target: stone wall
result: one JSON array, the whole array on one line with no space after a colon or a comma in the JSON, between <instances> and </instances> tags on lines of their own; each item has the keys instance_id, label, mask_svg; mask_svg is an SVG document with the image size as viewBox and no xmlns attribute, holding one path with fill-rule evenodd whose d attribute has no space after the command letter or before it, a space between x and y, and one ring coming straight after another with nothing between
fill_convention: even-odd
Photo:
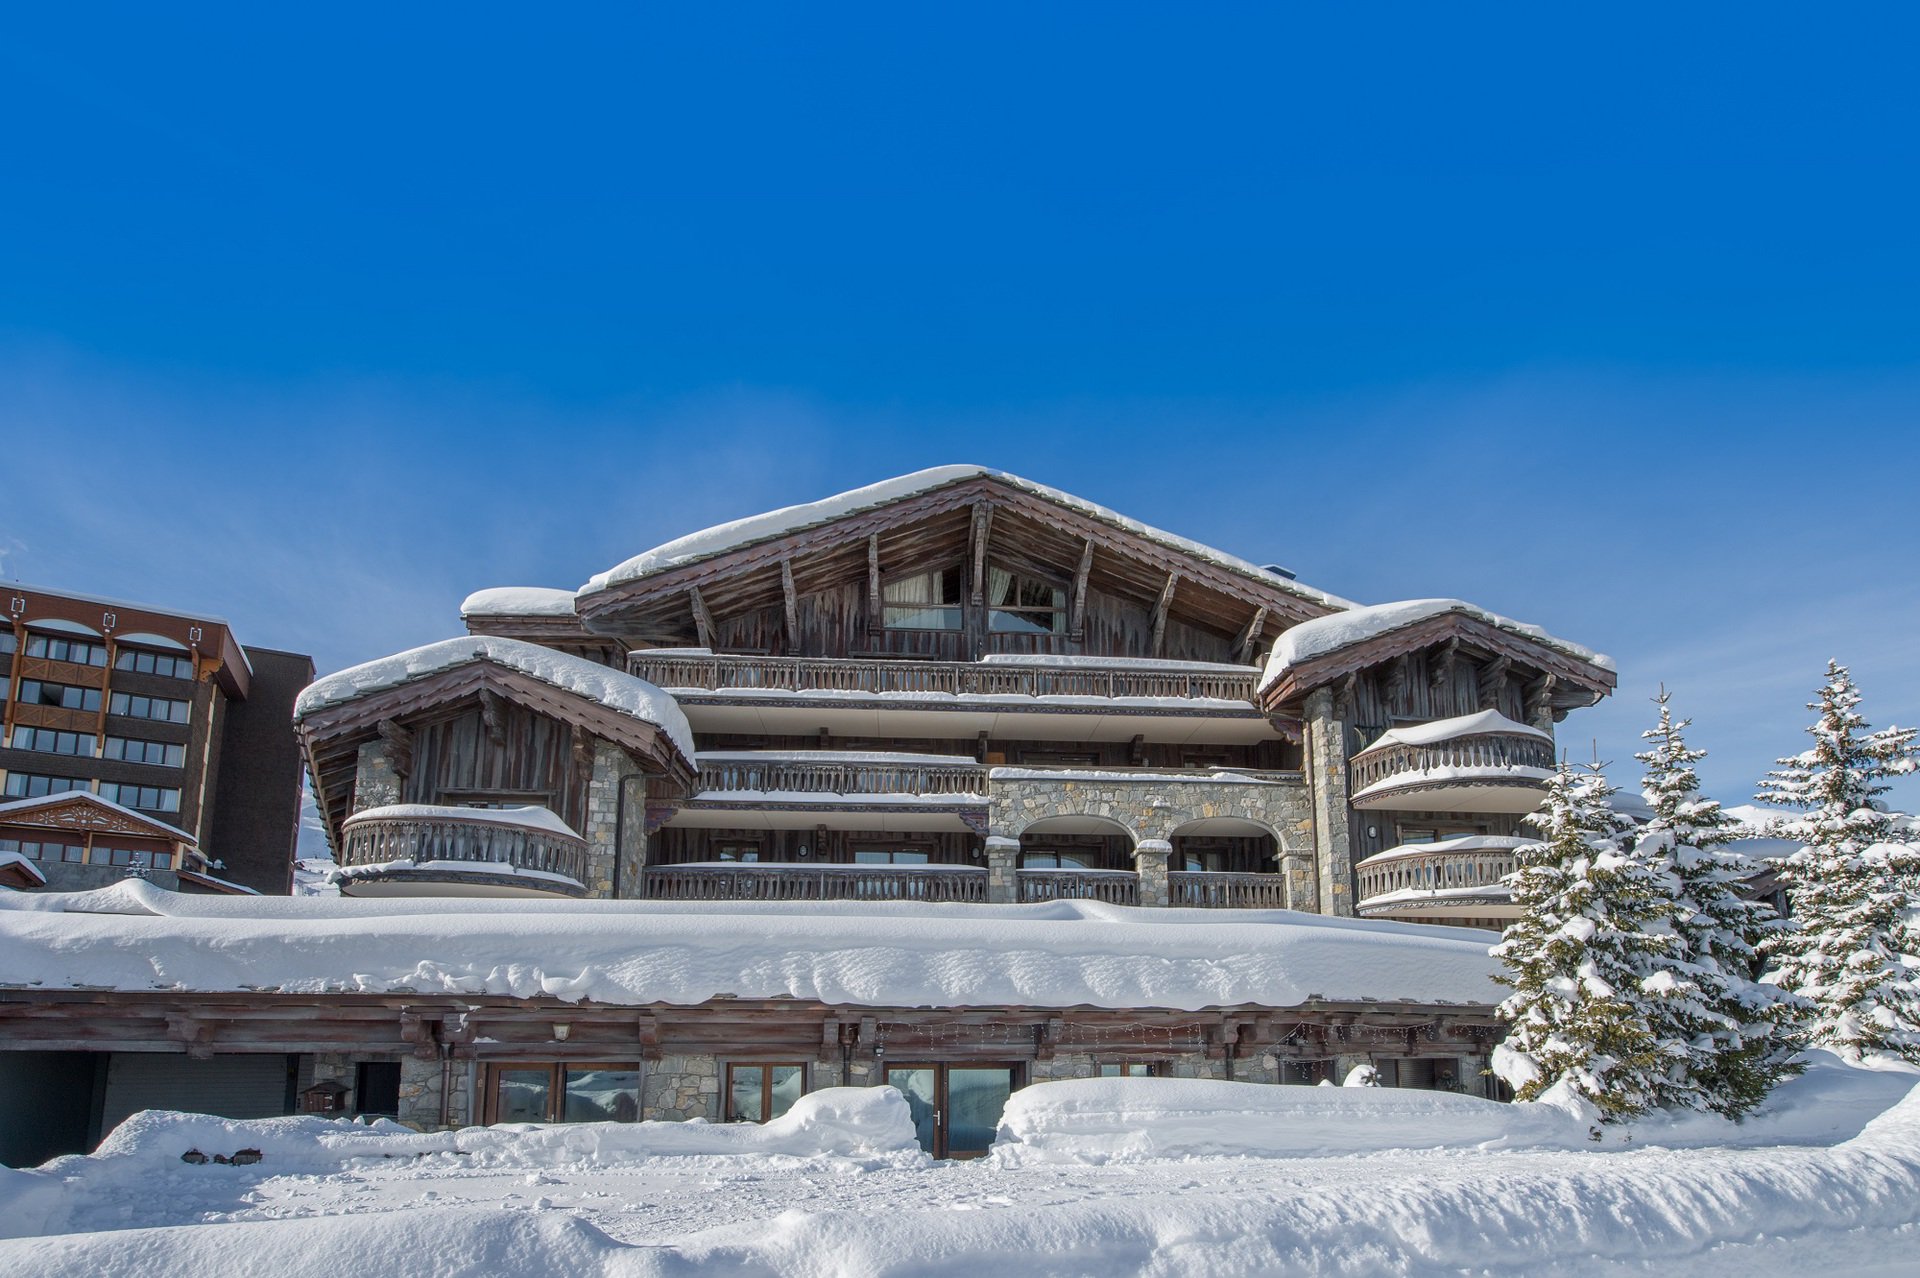
<instances>
[{"instance_id":1,"label":"stone wall","mask_svg":"<svg viewBox=\"0 0 1920 1278\"><path fill-rule=\"evenodd\" d=\"M620 791L625 778L640 775L641 770L627 753L611 743L596 738L587 798L585 827L581 832L588 845L586 894L593 898L611 898L614 894L614 874L620 827ZM636 782L628 787L632 792L626 817L626 842L622 870L621 896L637 896L645 858L645 788Z\"/></svg>"},{"instance_id":2,"label":"stone wall","mask_svg":"<svg viewBox=\"0 0 1920 1278\"><path fill-rule=\"evenodd\" d=\"M399 1088L399 1121L420 1130L439 1130L441 1126L442 1063L437 1060L425 1060L413 1055L401 1057L401 1074ZM448 1075L451 1086L450 1102L447 1108L448 1126L456 1128L480 1123L483 1116L475 1101L477 1066L468 1061L455 1061Z\"/></svg>"},{"instance_id":3,"label":"stone wall","mask_svg":"<svg viewBox=\"0 0 1920 1278\"><path fill-rule=\"evenodd\" d=\"M403 791L401 780L385 753L384 742L366 742L359 747L352 807L352 813L400 803Z\"/></svg>"},{"instance_id":4,"label":"stone wall","mask_svg":"<svg viewBox=\"0 0 1920 1278\"><path fill-rule=\"evenodd\" d=\"M1352 845L1350 834L1349 784L1345 721L1337 717L1334 693L1329 687L1310 693L1306 705L1306 751L1311 802L1310 817L1318 874L1319 913L1350 917L1355 913Z\"/></svg>"},{"instance_id":5,"label":"stone wall","mask_svg":"<svg viewBox=\"0 0 1920 1278\"><path fill-rule=\"evenodd\" d=\"M1180 826L1205 818L1234 818L1253 822L1275 833L1283 851L1298 855L1312 848L1312 818L1310 798L1304 782L1248 779L1240 781L1190 780L1077 779L1066 773L1059 777L991 779L989 785L989 828L995 836L1016 838L1032 824L1051 817L1091 816L1109 819L1124 827L1136 842L1170 839Z\"/></svg>"},{"instance_id":6,"label":"stone wall","mask_svg":"<svg viewBox=\"0 0 1920 1278\"><path fill-rule=\"evenodd\" d=\"M643 1119L684 1120L697 1117L712 1121L721 1121L720 1064L715 1057L703 1055L666 1055L643 1065L642 1088L642 1115Z\"/></svg>"}]
</instances>

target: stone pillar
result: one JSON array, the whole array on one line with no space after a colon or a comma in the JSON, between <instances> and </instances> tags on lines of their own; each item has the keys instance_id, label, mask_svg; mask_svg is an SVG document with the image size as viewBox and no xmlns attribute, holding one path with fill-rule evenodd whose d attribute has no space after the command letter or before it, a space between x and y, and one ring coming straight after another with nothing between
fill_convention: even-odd
<instances>
[{"instance_id":1,"label":"stone pillar","mask_svg":"<svg viewBox=\"0 0 1920 1278\"><path fill-rule=\"evenodd\" d=\"M1305 729L1318 875L1318 911L1323 914L1350 917L1354 915L1351 836L1349 826L1349 781L1345 722L1337 717L1333 688L1320 688L1307 697Z\"/></svg>"},{"instance_id":2,"label":"stone pillar","mask_svg":"<svg viewBox=\"0 0 1920 1278\"><path fill-rule=\"evenodd\" d=\"M1169 903L1169 861L1172 849L1169 841L1162 839L1148 839L1140 842L1132 851L1139 880L1139 904L1143 906L1166 907Z\"/></svg>"},{"instance_id":3,"label":"stone pillar","mask_svg":"<svg viewBox=\"0 0 1920 1278\"><path fill-rule=\"evenodd\" d=\"M353 813L400 803L402 798L402 783L386 754L383 742L374 741L362 744L358 752L353 801Z\"/></svg>"},{"instance_id":4,"label":"stone pillar","mask_svg":"<svg viewBox=\"0 0 1920 1278\"><path fill-rule=\"evenodd\" d=\"M1287 908L1303 912L1317 912L1317 892L1312 857L1302 853L1282 851L1277 857L1285 885Z\"/></svg>"},{"instance_id":5,"label":"stone pillar","mask_svg":"<svg viewBox=\"0 0 1920 1278\"><path fill-rule=\"evenodd\" d=\"M589 897L605 899L613 896L613 878L616 850L622 858L622 895L633 895L645 861L645 787L638 783L627 785L630 792L625 817L624 843L616 849L620 839L620 792L625 778L641 774L641 770L622 749L604 740L596 740L588 788L585 827L581 832L588 845L587 884Z\"/></svg>"},{"instance_id":6,"label":"stone pillar","mask_svg":"<svg viewBox=\"0 0 1920 1278\"><path fill-rule=\"evenodd\" d=\"M993 904L1012 904L1018 901L1018 883L1017 870L1020 840L1014 837L994 835L985 839L985 851L988 869L987 901Z\"/></svg>"}]
</instances>

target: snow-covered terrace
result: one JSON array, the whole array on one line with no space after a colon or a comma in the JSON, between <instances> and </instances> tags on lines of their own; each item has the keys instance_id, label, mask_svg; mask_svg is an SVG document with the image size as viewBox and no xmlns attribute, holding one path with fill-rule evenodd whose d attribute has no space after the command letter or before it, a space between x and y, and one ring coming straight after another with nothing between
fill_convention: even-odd
<instances>
[{"instance_id":1,"label":"snow-covered terrace","mask_svg":"<svg viewBox=\"0 0 1920 1278\"><path fill-rule=\"evenodd\" d=\"M1436 842L1398 846L1362 860L1355 867L1358 880L1358 910L1364 917L1451 917L1483 919L1509 917L1514 913L1510 892L1503 882L1515 869L1515 850L1535 840L1506 836L1471 835Z\"/></svg>"},{"instance_id":2,"label":"snow-covered terrace","mask_svg":"<svg viewBox=\"0 0 1920 1278\"><path fill-rule=\"evenodd\" d=\"M533 806L499 809L419 804L398 804L366 809L344 820L340 869L335 877L343 891L355 895L466 895L519 896L557 894L576 896L586 892L587 843L548 808Z\"/></svg>"},{"instance_id":3,"label":"snow-covered terrace","mask_svg":"<svg viewBox=\"0 0 1920 1278\"><path fill-rule=\"evenodd\" d=\"M1474 714L1392 729L1351 759L1351 801L1356 808L1509 812L1528 812L1538 806L1553 765L1553 744L1551 734L1488 709Z\"/></svg>"},{"instance_id":4,"label":"snow-covered terrace","mask_svg":"<svg viewBox=\"0 0 1920 1278\"><path fill-rule=\"evenodd\" d=\"M62 990L509 995L619 1004L696 1004L723 998L811 1000L834 1005L913 1007L1208 1008L1373 1000L1486 1006L1501 997L1484 937L1474 933L1272 911L1144 910L1065 900L1027 907L817 902L802 915L778 904L188 897L129 882L86 894L0 894L0 987Z\"/></svg>"}]
</instances>

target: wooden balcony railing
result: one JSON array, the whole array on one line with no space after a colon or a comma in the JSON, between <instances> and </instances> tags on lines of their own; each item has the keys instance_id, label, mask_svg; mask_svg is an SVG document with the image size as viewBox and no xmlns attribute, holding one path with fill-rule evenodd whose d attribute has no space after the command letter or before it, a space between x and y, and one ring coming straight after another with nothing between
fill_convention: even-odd
<instances>
[{"instance_id":1,"label":"wooden balcony railing","mask_svg":"<svg viewBox=\"0 0 1920 1278\"><path fill-rule=\"evenodd\" d=\"M663 688L707 691L758 690L868 694L914 694L941 693L957 696L1062 696L1201 699L1253 702L1258 674L1254 672L1140 668L1056 667L981 662L668 654L640 650L628 655L629 672Z\"/></svg>"},{"instance_id":2,"label":"wooden balcony railing","mask_svg":"<svg viewBox=\"0 0 1920 1278\"><path fill-rule=\"evenodd\" d=\"M1287 908L1287 888L1284 874L1277 873L1245 873L1174 871L1169 873L1169 902L1171 906L1193 908L1243 908L1272 909Z\"/></svg>"},{"instance_id":3,"label":"wooden balcony railing","mask_svg":"<svg viewBox=\"0 0 1920 1278\"><path fill-rule=\"evenodd\" d=\"M417 863L461 863L479 873L495 866L553 874L583 885L587 876L587 846L584 840L541 827L490 819L485 809L447 808L438 816L355 816L344 822L340 864L346 868L409 861Z\"/></svg>"},{"instance_id":4,"label":"wooden balcony railing","mask_svg":"<svg viewBox=\"0 0 1920 1278\"><path fill-rule=\"evenodd\" d=\"M1516 869L1514 849L1528 840L1490 837L1452 841L1452 847L1436 844L1437 851L1422 853L1396 849L1364 861L1357 868L1359 906L1364 908L1371 899L1408 890L1437 893L1496 887Z\"/></svg>"},{"instance_id":5,"label":"wooden balcony railing","mask_svg":"<svg viewBox=\"0 0 1920 1278\"><path fill-rule=\"evenodd\" d=\"M1420 775L1448 769L1456 774L1448 779L1467 781L1479 779L1474 773L1485 774L1484 779L1497 779L1500 772L1519 768L1552 769L1554 765L1552 742L1537 737L1504 733L1484 733L1419 745L1396 743L1356 756L1351 763L1351 793L1357 794L1376 784L1405 776L1413 784Z\"/></svg>"},{"instance_id":6,"label":"wooden balcony railing","mask_svg":"<svg viewBox=\"0 0 1920 1278\"><path fill-rule=\"evenodd\" d=\"M792 757L747 758L702 756L698 762L698 783L701 792L728 792L733 791L861 795L984 796L987 788L987 769L970 763L939 764L916 762L814 760Z\"/></svg>"},{"instance_id":7,"label":"wooden balcony railing","mask_svg":"<svg viewBox=\"0 0 1920 1278\"><path fill-rule=\"evenodd\" d=\"M653 899L703 901L825 901L832 900L985 903L988 873L982 866L883 866L761 863L649 866L644 874L646 896Z\"/></svg>"},{"instance_id":8,"label":"wooden balcony railing","mask_svg":"<svg viewBox=\"0 0 1920 1278\"><path fill-rule=\"evenodd\" d=\"M1024 902L1040 902L1058 900L1090 900L1119 905L1137 905L1139 901L1139 881L1136 872L1121 870L1068 869L1021 869L1017 873L1019 901Z\"/></svg>"}]
</instances>

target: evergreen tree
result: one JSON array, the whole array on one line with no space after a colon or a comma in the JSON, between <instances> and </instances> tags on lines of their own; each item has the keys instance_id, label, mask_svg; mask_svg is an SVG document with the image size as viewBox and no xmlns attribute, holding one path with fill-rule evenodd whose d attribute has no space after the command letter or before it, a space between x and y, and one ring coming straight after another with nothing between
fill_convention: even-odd
<instances>
[{"instance_id":1,"label":"evergreen tree","mask_svg":"<svg viewBox=\"0 0 1920 1278\"><path fill-rule=\"evenodd\" d=\"M1667 950L1671 939L1649 929L1660 922L1662 886L1646 866L1623 850L1633 826L1608 803L1613 790L1597 766L1578 776L1563 763L1550 781L1545 808L1529 819L1542 830L1546 840L1516 849L1518 869L1508 880L1520 916L1491 951L1508 969L1500 979L1514 989L1498 1010L1512 1028L1494 1055L1493 1068L1526 1101L1563 1082L1595 1105L1610 1122L1632 1117L1659 1103L1667 1061L1640 984L1654 956Z\"/></svg>"},{"instance_id":2,"label":"evergreen tree","mask_svg":"<svg viewBox=\"0 0 1920 1278\"><path fill-rule=\"evenodd\" d=\"M1857 709L1860 697L1846 668L1830 661L1826 680L1810 708L1820 715L1811 728L1814 748L1782 760L1761 784L1760 800L1798 810L1802 815L1778 824L1776 833L1804 845L1780 865L1795 926L1769 939L1761 949L1775 963L1771 979L1811 1000L1815 1007L1809 1040L1856 1058L1868 1052L1891 1052L1920 1063L1920 992L1902 957L1920 954L1920 939L1910 919L1920 881L1920 848L1903 840L1903 821L1875 803L1888 778L1916 769L1915 730L1891 728L1872 732Z\"/></svg>"},{"instance_id":3,"label":"evergreen tree","mask_svg":"<svg viewBox=\"0 0 1920 1278\"><path fill-rule=\"evenodd\" d=\"M1634 855L1672 892L1667 900L1669 948L1652 956L1651 969L1643 983L1656 1030L1663 1042L1669 1071L1659 1084L1659 1104L1671 1108L1709 1109L1735 1119L1757 1105L1781 1079L1795 1073L1796 1032L1805 1001L1775 986L1755 981L1756 944L1779 924L1769 905L1743 897L1741 888L1760 868L1732 846L1741 832L1716 801L1702 797L1694 767L1706 752L1687 748L1682 734L1691 721L1673 719L1666 690L1661 689L1657 726L1641 734L1651 748L1634 756L1646 765L1643 791L1654 815L1638 834Z\"/></svg>"}]
</instances>

